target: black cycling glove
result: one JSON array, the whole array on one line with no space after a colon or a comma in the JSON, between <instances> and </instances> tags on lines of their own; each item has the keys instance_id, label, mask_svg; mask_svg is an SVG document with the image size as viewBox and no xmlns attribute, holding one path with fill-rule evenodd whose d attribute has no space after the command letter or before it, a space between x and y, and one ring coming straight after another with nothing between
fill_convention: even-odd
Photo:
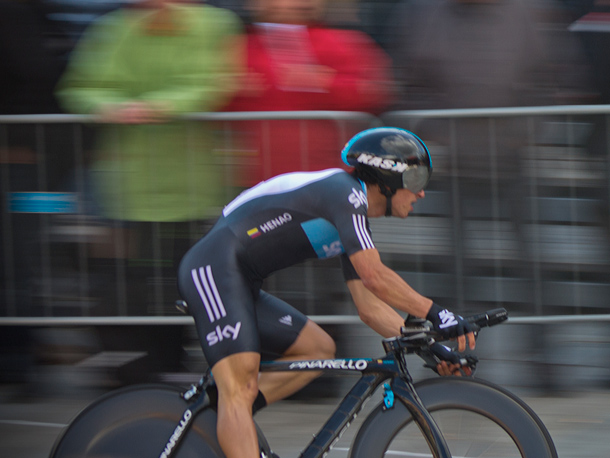
<instances>
[{"instance_id":1,"label":"black cycling glove","mask_svg":"<svg viewBox=\"0 0 610 458\"><path fill-rule=\"evenodd\" d=\"M474 330L470 323L458 315L454 315L451 311L444 309L434 302L426 317L426 319L432 323L435 331L445 339L451 339L474 331Z\"/></svg>"}]
</instances>

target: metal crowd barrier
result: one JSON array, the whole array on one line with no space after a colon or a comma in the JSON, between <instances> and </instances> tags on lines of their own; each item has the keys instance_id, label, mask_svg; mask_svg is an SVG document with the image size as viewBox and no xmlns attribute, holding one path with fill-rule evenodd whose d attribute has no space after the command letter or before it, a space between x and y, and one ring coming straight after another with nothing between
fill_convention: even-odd
<instances>
[{"instance_id":1,"label":"metal crowd barrier","mask_svg":"<svg viewBox=\"0 0 610 458\"><path fill-rule=\"evenodd\" d=\"M192 317L174 316L109 316L107 317L0 317L0 326L29 326L36 327L40 326L67 327L98 326L187 326L194 325ZM601 323L610 322L610 314L584 315L532 316L511 318L505 323L512 325L527 325L569 323ZM357 315L309 315L308 318L320 325L365 325Z\"/></svg>"},{"instance_id":2,"label":"metal crowd barrier","mask_svg":"<svg viewBox=\"0 0 610 458\"><path fill-rule=\"evenodd\" d=\"M302 120L324 119L334 121L343 139L351 122L363 128L387 124L408 128L421 136L431 147L435 170L426 198L415 205L415 210L407 221L388 219L372 220L373 234L385 262L401 273L417 290L448 305L455 304L463 313L496 306L506 306L515 318L511 321L571 320L594 312L594 320L607 320L607 299L610 295L610 261L609 212L610 106L541 107L387 112L378 117L362 113L340 112L290 112L202 113L186 116L189 121L216 123L227 145L231 145L235 134L233 123L241 121ZM97 121L89 115L33 115L29 116L0 116L0 157L3 200L2 235L3 263L1 324L154 323L188 323L190 319L171 315L173 298L163 294L167 281L159 269L152 274L154 296L150 306L133 314L125 291L129 286L123 261L115 261L117 301L103 316L95 316L95 300L89 290L95 279L90 277L87 244L108 230L108 224L80 211L80 196L86 190L84 126ZM357 322L335 262L319 267L310 262L270 278L267 287L322 323L337 324ZM26 215L36 220L40 263L37 306L23 307L16 295L15 263L21 255L14 243L14 219ZM65 125L74 151L75 189L70 192L46 193L45 153L52 145L46 143L45 130L54 125ZM29 125L35 150L35 186L41 193L34 195L26 189L19 195L8 164L7 139L11 125ZM479 156L472 154L488 173L472 177L464 169L459 152L467 139L462 138L462 122L477 121L478 135L486 146ZM501 139L506 120L519 120L523 139L513 152L515 164L507 160ZM61 279L64 296L58 297L59 286L53 283L58 273L57 259L70 256L70 275ZM517 201L515 217L507 200ZM11 206L20 206L20 212L9 212ZM474 132L468 123L466 132ZM514 199L509 198L514 185Z\"/></svg>"},{"instance_id":3,"label":"metal crowd barrier","mask_svg":"<svg viewBox=\"0 0 610 458\"><path fill-rule=\"evenodd\" d=\"M440 295L455 300L463 311L472 303L505 305L519 314L543 316L570 314L602 313L608 310L610 291L609 171L610 149L610 105L599 106L569 106L400 111L384 113L381 117L385 124L408 128L423 136L432 149L432 157L440 164L434 174L443 184L431 183L430 192L408 224L417 227L416 235L401 232L400 251L419 257L417 262L428 267L412 275L412 280L425 294L440 293L438 285L449 285ZM449 272L438 265L448 253L454 266ZM388 232L396 234L400 222L382 222ZM473 164L482 174L468 173ZM478 137L478 142L468 138L474 131ZM481 151L467 151L469 145ZM507 139L506 132L512 132L513 136Z\"/></svg>"},{"instance_id":4,"label":"metal crowd barrier","mask_svg":"<svg viewBox=\"0 0 610 458\"><path fill-rule=\"evenodd\" d=\"M174 312L172 304L177 295L174 291L175 272L166 273L158 256L163 225L155 222L150 223L154 246L152 263L156 265L144 278L152 297L140 298L147 303L133 311L129 290L134 286L128 277L129 262L117 255L114 264L104 268L114 270L112 285L106 287L114 290L115 300L101 311L96 311L98 299L91 291L98 280L91 273L92 266L89 250L91 245L111 238L115 246L119 246L119 236L114 236L124 227L115 221L105 220L89 209L91 203L83 198L88 195L87 158L97 118L85 115L52 114L48 115L0 115L0 159L2 184L0 188L3 197L0 278L0 316L15 317L94 316L170 315ZM200 122L213 124L220 140L216 146L221 153L226 152L226 171L240 158L233 154L241 147L236 140L243 121L259 121L263 144L269 144L269 122L291 120L300 125L294 148L289 154L300 154L306 163L310 152L306 150L310 126L307 121L328 121L337 137L337 153L353 133L380 124L379 118L367 113L332 111L292 112L197 113L182 116L195 130ZM49 151L58 149L56 142L58 136L63 143L60 147L70 151L72 158L62 165L74 169L70 191L50 190L48 170L55 155ZM31 151L20 151L17 160L9 148L14 141L14 129L19 129L19 141L29 144ZM192 237L200 236L201 222L193 222L188 229ZM22 301L23 290L34 290L34 301ZM235 189L226 188L226 200L234 196ZM26 285L19 276L25 271L30 275ZM57 267L62 258L67 258L68 267ZM305 274L311 276L312 265L305 266ZM24 259L25 247L33 259ZM35 266L35 274L28 272ZM269 158L263 154L263 162Z\"/></svg>"}]
</instances>

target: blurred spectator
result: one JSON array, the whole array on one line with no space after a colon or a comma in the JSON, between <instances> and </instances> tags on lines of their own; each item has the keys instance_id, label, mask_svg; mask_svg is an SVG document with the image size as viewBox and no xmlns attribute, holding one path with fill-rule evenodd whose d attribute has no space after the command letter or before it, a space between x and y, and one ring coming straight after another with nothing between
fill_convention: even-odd
<instances>
[{"instance_id":1,"label":"blurred spectator","mask_svg":"<svg viewBox=\"0 0 610 458\"><path fill-rule=\"evenodd\" d=\"M40 227L39 215L22 213L9 214L7 193L19 191L46 191L40 187L39 177L44 176L48 184L53 186L63 171L55 165L63 163L62 148L66 143L59 141L47 147L44 156L38 156L33 124L0 125L0 162L2 185L0 189L0 310L0 316L26 316L32 313L32 298L33 282L40 264ZM45 19L36 1L0 0L0 115L52 113L59 109L53 94L53 88L60 76L63 68L59 58L46 44L44 39ZM32 368L31 345L31 329L6 327L0 330L0 383L23 383L29 378ZM61 128L55 126L51 129L54 140L60 140ZM44 172L38 170L48 164Z\"/></svg>"},{"instance_id":2,"label":"blurred spectator","mask_svg":"<svg viewBox=\"0 0 610 458\"><path fill-rule=\"evenodd\" d=\"M402 89L396 109L442 109L549 105L550 54L544 49L542 40L536 29L532 10L522 0L409 0L394 11L392 32L394 39L391 54L393 58L397 83ZM490 139L488 135L488 121L484 118L457 120L458 139L455 154L457 158L459 175L464 178L488 181L492 174L490 167ZM505 176L514 176L518 166L515 151L527 136L524 126L502 118L495 132L501 159L496 168ZM446 146L451 144L449 127L446 120L429 120L417 125L417 131L424 140ZM478 186L470 180L466 185Z\"/></svg>"},{"instance_id":3,"label":"blurred spectator","mask_svg":"<svg viewBox=\"0 0 610 458\"><path fill-rule=\"evenodd\" d=\"M65 146L65 129L56 125L44 129L45 135L53 140L46 147L43 154L38 149L34 125L22 124L0 125L0 166L2 170L2 180L0 210L0 257L3 261L0 266L0 314L13 313L27 314L31 312L31 281L40 262L40 232L39 215L22 213L9 215L6 206L9 199L5 193L21 191L46 191L56 186L64 175L67 164ZM0 0L0 115L15 115L53 113L58 111L58 105L53 95L53 89L64 69L59 57L48 47L45 38L45 30L48 25L37 1ZM8 296L7 291L11 297L7 310L2 306Z\"/></svg>"},{"instance_id":4,"label":"blurred spectator","mask_svg":"<svg viewBox=\"0 0 610 458\"><path fill-rule=\"evenodd\" d=\"M551 3L541 1L533 3L521 0L407 0L394 12L393 26L388 28L394 39L391 53L401 94L396 109L456 109L491 107L541 106L559 103L576 103L590 100L587 85L587 73L581 51L574 42L569 42L568 34L563 33L560 49L554 52L553 47L558 45L540 31L540 24L551 25L556 9L550 9ZM488 121L484 119L471 119L458 122L457 156L459 176L484 179L490 177ZM519 165L517 151L526 140L527 129L520 121L500 119L494 133L500 162L496 166L500 174L512 175ZM418 124L418 131L424 139L433 140L444 145L450 145L449 130L446 124L440 125L437 120Z\"/></svg>"},{"instance_id":5,"label":"blurred spectator","mask_svg":"<svg viewBox=\"0 0 610 458\"><path fill-rule=\"evenodd\" d=\"M569 9L573 14L573 22L568 29L581 39L589 62L593 69L593 85L600 95L598 103L610 104L610 0L562 0L568 3Z\"/></svg>"},{"instance_id":6,"label":"blurred spectator","mask_svg":"<svg viewBox=\"0 0 610 458\"><path fill-rule=\"evenodd\" d=\"M222 165L224 160L215 150L215 130L203 124L183 121L177 116L191 112L207 112L219 109L228 101L237 88L238 74L243 63L243 51L240 20L229 10L177 0L145 0L107 14L88 28L76 49L58 88L58 93L64 106L72 112L94 114L104 123L99 129L97 150L90 169L95 198L103 216L114 220L155 224L129 224L123 241L124 253L117 244L105 254L139 258L132 261L133 270L144 269L162 265L170 268L200 232L193 234L185 222L201 221L217 213L216 207L225 201ZM150 285L140 284L142 296L135 299L145 300ZM174 240L184 238L184 246L176 247ZM166 240L158 240L162 234Z\"/></svg>"},{"instance_id":7,"label":"blurred spectator","mask_svg":"<svg viewBox=\"0 0 610 458\"><path fill-rule=\"evenodd\" d=\"M39 0L0 0L0 82L0 114L9 114L14 115L58 113L59 106L54 95L54 88L64 69L63 61L46 40L46 32L53 27L46 19ZM0 157L0 163L9 163L16 174L11 185L12 190L31 191L44 191L48 189L38 189L36 165L40 158L36 157L36 142L33 125L13 124L5 127L5 137L0 145L4 150ZM49 188L56 188L64 177L66 169L70 164L66 153L65 129L55 126L47 126L44 133L52 139L45 148L45 161L37 165L47 168L39 175L44 177Z\"/></svg>"},{"instance_id":8,"label":"blurred spectator","mask_svg":"<svg viewBox=\"0 0 610 458\"><path fill-rule=\"evenodd\" d=\"M571 68L559 81L553 71L552 63L560 62L556 54L563 53L563 62L584 63L582 49L565 33L561 35L547 33L558 20L560 9L555 1L527 2L523 0L407 0L394 11L392 24L387 29L393 38L391 54L394 60L398 82L402 89L399 107L408 109L496 107L544 105L556 102L555 96L571 85L578 91L584 90L585 79L574 83L574 75L582 72L582 68ZM562 37L562 46L551 40Z\"/></svg>"},{"instance_id":9,"label":"blurred spectator","mask_svg":"<svg viewBox=\"0 0 610 458\"><path fill-rule=\"evenodd\" d=\"M568 2L568 11L572 13L571 20L568 30L582 42L586 58L592 70L592 88L598 97L590 103L610 104L610 0L563 0ZM605 157L608 153L608 139L606 116L592 118L593 131L588 140L588 151L594 155ZM604 196L608 196L607 190ZM610 212L610 202L608 206Z\"/></svg>"},{"instance_id":10,"label":"blurred spectator","mask_svg":"<svg viewBox=\"0 0 610 458\"><path fill-rule=\"evenodd\" d=\"M407 0L358 0L359 9L358 7L359 29L371 36L383 49L388 50L393 40L387 29L388 24L392 22L392 17L398 4L405 2Z\"/></svg>"},{"instance_id":11,"label":"blurred spectator","mask_svg":"<svg viewBox=\"0 0 610 458\"><path fill-rule=\"evenodd\" d=\"M255 22L248 27L247 34L248 75L242 90L229 106L230 111L305 111L316 110L380 112L389 106L392 90L389 58L370 38L361 32L328 28L321 22L326 0L252 0L250 4ZM342 166L336 152L351 135L363 128L362 124L351 126L347 123L343 132L335 121L322 120L300 121L294 119L245 123L246 142L251 158L244 158L244 175L239 185L249 186L277 174L297 170L313 170Z\"/></svg>"},{"instance_id":12,"label":"blurred spectator","mask_svg":"<svg viewBox=\"0 0 610 458\"><path fill-rule=\"evenodd\" d=\"M47 23L37 0L0 0L0 54L2 58L0 69L0 114L11 114L50 113L58 111L58 106L53 95L53 89L63 69L60 59L47 45L44 38L44 30Z\"/></svg>"},{"instance_id":13,"label":"blurred spectator","mask_svg":"<svg viewBox=\"0 0 610 458\"><path fill-rule=\"evenodd\" d=\"M579 49L564 30L554 37L562 40L553 42L549 31L556 20L557 4L542 1L530 2L526 0L407 0L393 12L393 25L387 29L393 36L392 55L398 84L402 87L397 109L465 109L495 107L517 107L586 102L590 100L586 80L587 72ZM512 222L512 236L522 251L514 254L514 258L527 259L523 221L531 215L525 198L528 187L521 169L521 158L525 147L531 139L526 117L482 117L478 118L436 119L421 119L415 125L409 124L432 147L447 152L445 156L437 153L437 177L449 170L454 174L459 203L454 209L456 220L463 222L456 234L457 249L470 243L472 247L481 241L470 239L468 220L504 219ZM491 252L465 264L466 274L487 274ZM527 266L505 262L505 268L515 267L518 275L523 275Z\"/></svg>"}]
</instances>

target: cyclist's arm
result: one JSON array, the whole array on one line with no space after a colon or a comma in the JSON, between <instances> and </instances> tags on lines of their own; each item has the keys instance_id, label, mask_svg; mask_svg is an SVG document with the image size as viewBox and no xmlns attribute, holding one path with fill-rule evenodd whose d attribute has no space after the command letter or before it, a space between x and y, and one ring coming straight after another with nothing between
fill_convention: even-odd
<instances>
[{"instance_id":1,"label":"cyclist's arm","mask_svg":"<svg viewBox=\"0 0 610 458\"><path fill-rule=\"evenodd\" d=\"M358 251L348 257L365 288L382 301L398 310L403 311L420 318L426 318L432 306L432 300L421 295L412 288L395 272L382 263L377 249L368 249ZM475 346L475 338L473 332L457 336L458 347L459 351L464 351L467 343L472 350Z\"/></svg>"},{"instance_id":2,"label":"cyclist's arm","mask_svg":"<svg viewBox=\"0 0 610 458\"><path fill-rule=\"evenodd\" d=\"M379 299L370 291L365 287L361 280L357 279L351 279L346 282L358 311L360 319L369 327L384 337L392 337L400 334L400 329L404 324L404 319L391 307ZM445 376L453 375L460 376L464 374L468 376L472 374L472 369L459 364L446 361L441 361L437 366L438 375Z\"/></svg>"},{"instance_id":3,"label":"cyclist's arm","mask_svg":"<svg viewBox=\"0 0 610 458\"><path fill-rule=\"evenodd\" d=\"M362 322L384 337L392 337L400 334L400 328L404 323L404 318L399 315L394 309L379 299L363 285L362 281L358 279L354 279L346 282L359 315Z\"/></svg>"},{"instance_id":4,"label":"cyclist's arm","mask_svg":"<svg viewBox=\"0 0 610 458\"><path fill-rule=\"evenodd\" d=\"M432 305L432 300L421 295L412 288L395 272L383 264L377 249L368 249L364 250L360 250L348 257L366 289L383 302L398 310L405 312L417 317L425 318Z\"/></svg>"}]
</instances>

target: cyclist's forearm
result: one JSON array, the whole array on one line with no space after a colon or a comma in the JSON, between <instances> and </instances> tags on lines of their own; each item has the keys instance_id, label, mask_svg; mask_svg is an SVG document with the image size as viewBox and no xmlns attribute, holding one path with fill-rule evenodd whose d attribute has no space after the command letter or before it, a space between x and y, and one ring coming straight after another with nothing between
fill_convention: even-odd
<instances>
[{"instance_id":1,"label":"cyclist's forearm","mask_svg":"<svg viewBox=\"0 0 610 458\"><path fill-rule=\"evenodd\" d=\"M399 310L421 318L425 318L432 304L432 300L423 296L418 293L403 280L399 275L387 267L384 272L380 272L379 278L364 283L367 288L380 299L391 306Z\"/></svg>"},{"instance_id":2,"label":"cyclist's forearm","mask_svg":"<svg viewBox=\"0 0 610 458\"><path fill-rule=\"evenodd\" d=\"M404 322L404 318L399 315L396 310L383 302L365 287L360 280L349 280L347 284L355 304L357 308L360 319L368 326L383 337L392 337L400 334L400 329Z\"/></svg>"},{"instance_id":3,"label":"cyclist's forearm","mask_svg":"<svg viewBox=\"0 0 610 458\"><path fill-rule=\"evenodd\" d=\"M350 256L350 260L363 283L365 287L369 290L382 301L400 311L406 312L414 316L425 318L432 305L432 300L421 295L412 288L394 271L383 264L376 249L369 249L360 251Z\"/></svg>"}]
</instances>

